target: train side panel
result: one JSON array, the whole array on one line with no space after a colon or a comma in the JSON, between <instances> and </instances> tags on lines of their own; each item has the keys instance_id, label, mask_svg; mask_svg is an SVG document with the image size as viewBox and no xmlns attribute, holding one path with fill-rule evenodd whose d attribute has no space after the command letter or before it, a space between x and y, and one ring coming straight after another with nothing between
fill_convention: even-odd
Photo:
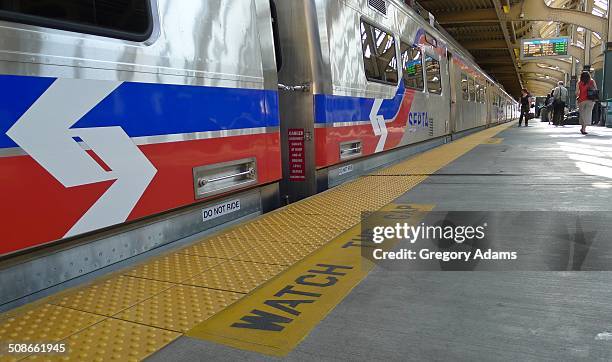
<instances>
[{"instance_id":1,"label":"train side panel","mask_svg":"<svg viewBox=\"0 0 612 362\"><path fill-rule=\"evenodd\" d=\"M8 90L0 101L0 193L5 195L0 216L4 230L0 245L0 255L109 227L219 197L244 188L278 182L281 177L279 121L276 71L268 0L241 1L216 0L203 2L158 0L151 13L153 31L147 39L139 42L3 20L0 35L4 40L0 52L0 88ZM243 176L231 177L242 168Z\"/></svg>"}]
</instances>

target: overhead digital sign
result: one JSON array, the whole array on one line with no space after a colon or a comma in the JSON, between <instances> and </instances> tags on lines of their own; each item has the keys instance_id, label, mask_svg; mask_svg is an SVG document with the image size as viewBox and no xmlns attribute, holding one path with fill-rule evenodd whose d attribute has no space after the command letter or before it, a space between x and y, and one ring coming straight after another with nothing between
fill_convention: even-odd
<instances>
[{"instance_id":1,"label":"overhead digital sign","mask_svg":"<svg viewBox=\"0 0 612 362\"><path fill-rule=\"evenodd\" d=\"M523 60L547 58L563 58L568 56L570 41L568 37L561 37L559 38L548 38L526 39L521 39L521 59Z\"/></svg>"},{"instance_id":2,"label":"overhead digital sign","mask_svg":"<svg viewBox=\"0 0 612 362\"><path fill-rule=\"evenodd\" d=\"M417 71L421 71L421 60L419 59L417 60L413 60L406 63L405 70L408 76L415 76L417 73Z\"/></svg>"}]
</instances>

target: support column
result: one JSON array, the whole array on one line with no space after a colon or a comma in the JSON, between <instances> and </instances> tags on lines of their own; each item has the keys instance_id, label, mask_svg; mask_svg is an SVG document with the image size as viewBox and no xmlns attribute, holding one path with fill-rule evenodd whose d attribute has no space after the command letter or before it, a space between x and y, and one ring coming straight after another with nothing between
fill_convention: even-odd
<instances>
[{"instance_id":1,"label":"support column","mask_svg":"<svg viewBox=\"0 0 612 362\"><path fill-rule=\"evenodd\" d=\"M589 69L592 64L591 54L592 36L592 31L586 28L585 27L584 36L584 62L583 66L586 68L588 65ZM592 12L594 0L586 0L584 4L584 11L589 14Z\"/></svg>"},{"instance_id":2,"label":"support column","mask_svg":"<svg viewBox=\"0 0 612 362\"><path fill-rule=\"evenodd\" d=\"M568 90L570 96L569 97L568 108L572 109L576 108L576 100L574 95L576 91L577 82L576 71L576 59L573 55L571 58L571 69L569 75L569 83L565 83L569 85ZM577 34L576 30L577 26L575 24L571 24L571 43L575 45Z\"/></svg>"},{"instance_id":3,"label":"support column","mask_svg":"<svg viewBox=\"0 0 612 362\"><path fill-rule=\"evenodd\" d=\"M608 30L602 40L605 41L606 46L604 54L604 68L603 83L600 87L602 90L602 99L606 100L607 104L606 127L612 127L612 16L610 16L610 5L612 5L612 0L608 0Z\"/></svg>"}]
</instances>

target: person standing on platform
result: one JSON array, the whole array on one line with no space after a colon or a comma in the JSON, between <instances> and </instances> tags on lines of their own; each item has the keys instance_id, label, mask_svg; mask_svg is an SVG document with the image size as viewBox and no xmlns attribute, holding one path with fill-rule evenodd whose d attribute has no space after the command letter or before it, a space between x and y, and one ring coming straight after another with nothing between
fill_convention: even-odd
<instances>
[{"instance_id":1,"label":"person standing on platform","mask_svg":"<svg viewBox=\"0 0 612 362\"><path fill-rule=\"evenodd\" d=\"M553 93L551 90L551 94L547 94L546 99L544 103L544 107L542 109L540 113L542 121L547 121L549 126L550 125L552 120L553 114Z\"/></svg>"},{"instance_id":2,"label":"person standing on platform","mask_svg":"<svg viewBox=\"0 0 612 362\"><path fill-rule=\"evenodd\" d=\"M521 100L520 98L521 106L521 111L519 119L519 127L521 127L523 118L525 119L525 127L528 127L529 114L530 108L530 95L527 89L523 87L522 91Z\"/></svg>"},{"instance_id":3,"label":"person standing on platform","mask_svg":"<svg viewBox=\"0 0 612 362\"><path fill-rule=\"evenodd\" d=\"M593 108L594 108L594 102L598 97L596 82L591 77L589 71L582 71L576 92L579 110L579 118L581 126L582 126L580 132L584 135L588 134L586 131L586 127L591 124Z\"/></svg>"},{"instance_id":4,"label":"person standing on platform","mask_svg":"<svg viewBox=\"0 0 612 362\"><path fill-rule=\"evenodd\" d=\"M553 91L553 99L554 97L553 105L554 111L553 122L556 128L558 126L563 126L564 119L565 115L565 108L568 101L568 90L564 86L564 81L559 81L557 87Z\"/></svg>"}]
</instances>

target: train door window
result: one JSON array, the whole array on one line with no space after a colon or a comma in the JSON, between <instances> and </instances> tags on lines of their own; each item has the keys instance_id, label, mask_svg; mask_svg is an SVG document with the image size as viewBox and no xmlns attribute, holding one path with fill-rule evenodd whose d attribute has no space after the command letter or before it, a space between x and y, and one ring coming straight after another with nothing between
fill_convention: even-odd
<instances>
[{"instance_id":1,"label":"train door window","mask_svg":"<svg viewBox=\"0 0 612 362\"><path fill-rule=\"evenodd\" d=\"M481 84L479 82L475 82L475 101L479 103L481 102L481 94L480 90L481 88Z\"/></svg>"},{"instance_id":2,"label":"train door window","mask_svg":"<svg viewBox=\"0 0 612 362\"><path fill-rule=\"evenodd\" d=\"M461 84L463 100L468 101L469 101L469 77L465 74L462 73L461 76Z\"/></svg>"},{"instance_id":3,"label":"train door window","mask_svg":"<svg viewBox=\"0 0 612 362\"><path fill-rule=\"evenodd\" d=\"M393 35L376 27L362 20L360 26L362 44L362 48L366 78L371 81L387 83L396 85L398 82L398 75L395 40Z\"/></svg>"},{"instance_id":4,"label":"train door window","mask_svg":"<svg viewBox=\"0 0 612 362\"><path fill-rule=\"evenodd\" d=\"M404 42L400 42L401 55L403 71L403 78L405 86L408 88L416 89L422 91L424 90L424 80L422 60L422 53L419 47L409 45Z\"/></svg>"},{"instance_id":5,"label":"train door window","mask_svg":"<svg viewBox=\"0 0 612 362\"><path fill-rule=\"evenodd\" d=\"M153 25L150 4L150 0L108 0L104 1L88 0L47 0L43 1L37 0L0 0L0 19L32 25L46 27L136 41L143 41L149 38L152 31Z\"/></svg>"},{"instance_id":6,"label":"train door window","mask_svg":"<svg viewBox=\"0 0 612 362\"><path fill-rule=\"evenodd\" d=\"M469 90L470 94L469 99L471 101L475 101L476 99L475 83L474 79L470 77L469 80Z\"/></svg>"},{"instance_id":7,"label":"train door window","mask_svg":"<svg viewBox=\"0 0 612 362\"><path fill-rule=\"evenodd\" d=\"M432 57L433 56L426 55L425 61L427 78L427 86L429 93L440 94L442 93L442 88L440 68L440 62Z\"/></svg>"}]
</instances>

